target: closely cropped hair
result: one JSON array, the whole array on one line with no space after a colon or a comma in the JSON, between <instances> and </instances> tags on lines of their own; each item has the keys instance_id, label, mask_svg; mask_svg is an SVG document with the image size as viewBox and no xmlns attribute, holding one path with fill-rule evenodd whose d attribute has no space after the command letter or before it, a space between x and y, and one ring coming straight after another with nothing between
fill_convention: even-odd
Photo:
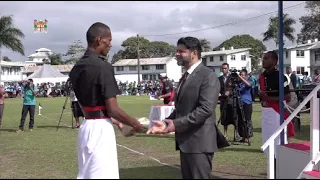
<instances>
[{"instance_id":1,"label":"closely cropped hair","mask_svg":"<svg viewBox=\"0 0 320 180\"><path fill-rule=\"evenodd\" d=\"M227 63L223 63L222 66L226 65L229 69L229 64Z\"/></svg>"},{"instance_id":2,"label":"closely cropped hair","mask_svg":"<svg viewBox=\"0 0 320 180\"><path fill-rule=\"evenodd\" d=\"M198 55L198 58L201 59L201 53L202 49L201 44L199 40L200 39L198 39L194 37L183 37L178 40L177 45L182 45L186 46L187 49L192 51L196 50Z\"/></svg>"},{"instance_id":3,"label":"closely cropped hair","mask_svg":"<svg viewBox=\"0 0 320 180\"><path fill-rule=\"evenodd\" d=\"M248 74L247 70L245 69L243 69L239 72L246 72L244 73Z\"/></svg>"},{"instance_id":4,"label":"closely cropped hair","mask_svg":"<svg viewBox=\"0 0 320 180\"><path fill-rule=\"evenodd\" d=\"M278 56L277 52L273 51L269 51L265 54L270 54L272 58L278 61Z\"/></svg>"},{"instance_id":5,"label":"closely cropped hair","mask_svg":"<svg viewBox=\"0 0 320 180\"><path fill-rule=\"evenodd\" d=\"M106 32L110 31L110 30L109 26L106 25L100 22L97 22L92 25L91 25L86 34L87 43L90 44L94 43L95 39L100 36L104 36L106 33Z\"/></svg>"}]
</instances>

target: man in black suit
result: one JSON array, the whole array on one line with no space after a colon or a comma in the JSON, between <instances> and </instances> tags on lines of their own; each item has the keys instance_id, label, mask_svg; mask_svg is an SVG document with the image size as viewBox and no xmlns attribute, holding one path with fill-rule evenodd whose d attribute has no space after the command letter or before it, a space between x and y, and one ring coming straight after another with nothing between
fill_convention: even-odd
<instances>
[{"instance_id":1,"label":"man in black suit","mask_svg":"<svg viewBox=\"0 0 320 180\"><path fill-rule=\"evenodd\" d=\"M217 75L210 69L204 66L201 62L201 45L199 39L192 37L186 37L178 39L177 46L176 58L179 65L183 66L186 71L180 80L179 85L176 91L175 100L175 109L170 116L163 121L154 121L154 126L146 133L151 134L166 134L170 132L175 132L176 150L180 150L181 171L183 179L212 179L212 163L214 152L218 151L219 132L216 125L216 115L215 111L220 90L220 84Z\"/></svg>"},{"instance_id":2,"label":"man in black suit","mask_svg":"<svg viewBox=\"0 0 320 180\"><path fill-rule=\"evenodd\" d=\"M221 123L224 127L224 135L227 139L227 134L228 126L232 124L233 125L234 125L233 114L233 107L232 105L233 101L230 91L226 91L225 86L226 88L226 83L229 82L229 78L230 74L229 69L229 64L227 63L223 63L221 66L221 71L223 74L219 77L220 87L219 99L220 101L220 109Z\"/></svg>"}]
</instances>

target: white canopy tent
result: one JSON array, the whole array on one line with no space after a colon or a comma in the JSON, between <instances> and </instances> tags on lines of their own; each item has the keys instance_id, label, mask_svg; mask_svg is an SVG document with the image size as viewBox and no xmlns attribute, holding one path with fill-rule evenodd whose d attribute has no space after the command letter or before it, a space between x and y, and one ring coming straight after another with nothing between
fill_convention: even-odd
<instances>
[{"instance_id":1,"label":"white canopy tent","mask_svg":"<svg viewBox=\"0 0 320 180\"><path fill-rule=\"evenodd\" d=\"M35 84L40 83L44 83L48 82L56 84L54 83L58 82L67 81L68 77L69 76L64 75L51 66L52 65L47 64L43 64L43 66L38 70L33 73L29 76L25 78L25 80L29 79L33 79L34 83Z\"/></svg>"}]
</instances>

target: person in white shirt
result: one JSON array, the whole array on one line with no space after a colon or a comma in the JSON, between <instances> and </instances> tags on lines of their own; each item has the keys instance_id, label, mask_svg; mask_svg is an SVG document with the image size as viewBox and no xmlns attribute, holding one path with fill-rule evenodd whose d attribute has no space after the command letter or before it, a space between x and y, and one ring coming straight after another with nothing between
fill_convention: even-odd
<instances>
[{"instance_id":1,"label":"person in white shirt","mask_svg":"<svg viewBox=\"0 0 320 180\"><path fill-rule=\"evenodd\" d=\"M312 78L309 76L307 70L305 73L304 71L303 78L303 82L304 84L311 83L312 82Z\"/></svg>"},{"instance_id":2,"label":"person in white shirt","mask_svg":"<svg viewBox=\"0 0 320 180\"><path fill-rule=\"evenodd\" d=\"M78 100L76 96L74 91L72 89L70 92L70 97L72 112L74 117L76 121L76 126L74 127L79 128L80 128L80 122L79 118L82 117L84 117L82 110L78 102Z\"/></svg>"}]
</instances>

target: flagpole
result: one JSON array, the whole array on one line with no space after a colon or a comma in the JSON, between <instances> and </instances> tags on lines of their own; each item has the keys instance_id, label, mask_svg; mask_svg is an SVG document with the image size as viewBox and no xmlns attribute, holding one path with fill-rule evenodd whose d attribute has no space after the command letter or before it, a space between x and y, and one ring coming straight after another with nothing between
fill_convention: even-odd
<instances>
[{"instance_id":1,"label":"flagpole","mask_svg":"<svg viewBox=\"0 0 320 180\"><path fill-rule=\"evenodd\" d=\"M283 124L284 122L284 103L283 105L284 97L284 89L283 62L283 1L278 1L278 35L279 39L278 40L279 47L278 48L279 56L279 97L280 113L279 111L280 117L280 124ZM281 140L281 144L284 144L284 133L282 130L280 138Z\"/></svg>"}]
</instances>

